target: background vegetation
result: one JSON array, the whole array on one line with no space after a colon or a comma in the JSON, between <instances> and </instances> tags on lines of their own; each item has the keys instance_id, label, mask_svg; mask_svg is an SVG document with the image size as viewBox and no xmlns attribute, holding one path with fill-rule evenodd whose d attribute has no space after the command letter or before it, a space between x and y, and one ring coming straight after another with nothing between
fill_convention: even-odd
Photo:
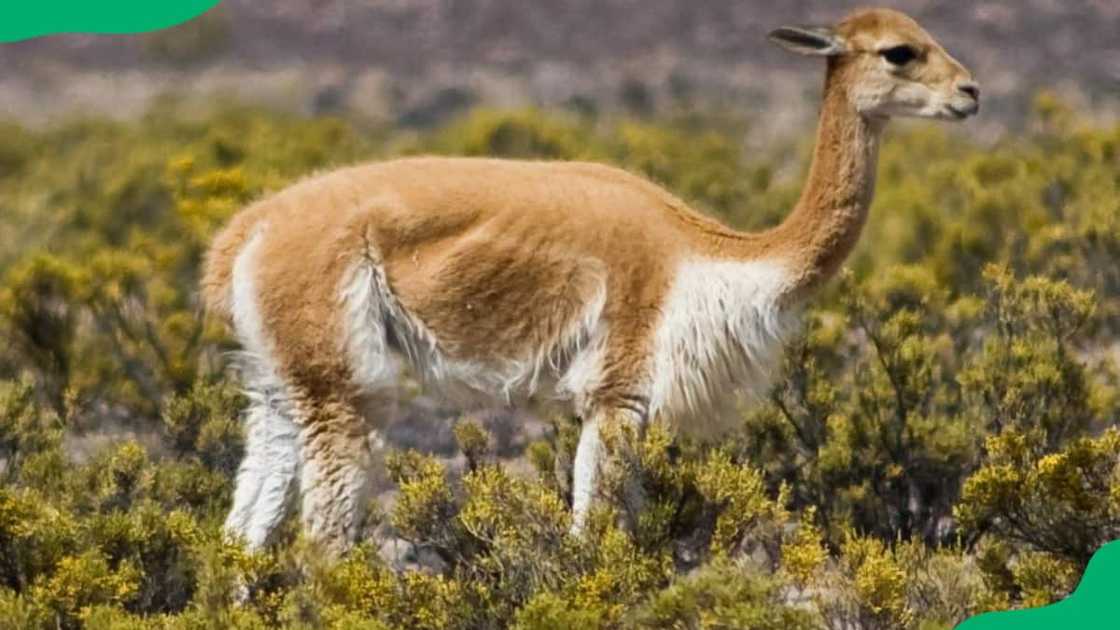
<instances>
[{"instance_id":1,"label":"background vegetation","mask_svg":"<svg viewBox=\"0 0 1120 630\"><path fill-rule=\"evenodd\" d=\"M717 116L673 115L638 120L483 109L430 132L367 128L330 118L300 118L228 106L200 118L183 116L168 102L131 124L84 119L36 131L8 123L0 132L0 577L0 628L571 628L946 628L979 611L1046 604L1069 593L1095 548L1120 535L1120 399L1116 369L1120 274L1120 128L1086 124L1049 95L1036 100L1028 133L984 147L945 127L902 125L888 133L873 218L847 273L808 311L803 335L789 350L785 377L765 405L744 411L741 429L714 449L703 449L653 429L637 445L632 468L652 498L641 512L603 507L584 541L568 538L567 483L577 424L566 417L533 422L540 430L517 441L483 420L452 420L459 453L397 449L388 459L389 488L368 524L369 541L338 564L326 564L294 530L273 550L253 555L222 539L220 531L242 445L238 417L243 401L222 367L229 341L220 327L200 317L196 287L200 258L213 231L245 202L311 171L370 158L425 152L603 160L643 173L740 228L777 222L797 196L809 137L747 153L740 141L751 126ZM406 548L395 556L382 542Z\"/></svg>"}]
</instances>

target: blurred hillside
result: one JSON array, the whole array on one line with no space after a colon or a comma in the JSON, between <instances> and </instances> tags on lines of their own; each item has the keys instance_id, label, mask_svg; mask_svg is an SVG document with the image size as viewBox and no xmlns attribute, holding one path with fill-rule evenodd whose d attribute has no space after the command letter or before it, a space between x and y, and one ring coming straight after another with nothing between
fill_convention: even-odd
<instances>
[{"instance_id":1,"label":"blurred hillside","mask_svg":"<svg viewBox=\"0 0 1120 630\"><path fill-rule=\"evenodd\" d=\"M569 107L582 110L608 108L640 114L691 105L740 111L775 111L768 107L781 102L780 115L767 126L783 131L812 111L820 69L812 62L791 57L766 44L765 33L783 23L832 22L863 2L794 0L778 3L755 0L574 0L528 3L511 0L278 0L266 3L229 0L201 19L167 31L140 36L60 36L0 46L0 116L36 123L74 112L102 112L125 118L143 111L156 96L172 92L203 100L218 94L306 113L352 113L381 122L419 126L434 124L473 105ZM1113 112L1120 95L1120 3L1113 0L999 0L979 2L933 2L929 0L894 0L882 2L912 14L978 75L984 87L987 131L1023 122L1030 94L1045 86L1056 90L1083 110Z\"/></svg>"}]
</instances>

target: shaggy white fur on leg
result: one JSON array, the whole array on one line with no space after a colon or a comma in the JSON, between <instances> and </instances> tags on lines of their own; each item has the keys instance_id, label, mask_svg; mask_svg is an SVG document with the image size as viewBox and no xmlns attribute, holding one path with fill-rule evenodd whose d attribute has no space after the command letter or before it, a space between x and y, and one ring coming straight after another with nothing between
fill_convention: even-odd
<instances>
[{"instance_id":1,"label":"shaggy white fur on leg","mask_svg":"<svg viewBox=\"0 0 1120 630\"><path fill-rule=\"evenodd\" d=\"M250 401L246 419L246 455L239 469L232 507L225 524L225 530L233 537L243 539L250 548L259 548L267 543L272 534L291 510L300 466L294 410L286 386L274 371L271 356L272 343L265 334L258 306L253 272L256 266L256 255L260 240L259 230L249 241L236 259L233 270L232 296L233 316L237 334L245 351L237 357Z\"/></svg>"},{"instance_id":2,"label":"shaggy white fur on leg","mask_svg":"<svg viewBox=\"0 0 1120 630\"><path fill-rule=\"evenodd\" d=\"M264 547L292 510L298 490L299 456L297 438L299 429L280 408L283 403L269 396L250 393L251 405L246 418L246 453L238 472L232 507L223 528L230 538L242 540L251 551ZM238 576L233 600L242 605L249 600L249 589L242 576Z\"/></svg>"},{"instance_id":3,"label":"shaggy white fur on leg","mask_svg":"<svg viewBox=\"0 0 1120 630\"><path fill-rule=\"evenodd\" d=\"M295 424L282 413L271 406L267 398L250 408L246 422L247 433L246 454L239 471L231 510L225 524L226 532L243 539L249 547L255 549L263 546L291 511L297 491L297 480L299 471L298 430Z\"/></svg>"},{"instance_id":4,"label":"shaggy white fur on leg","mask_svg":"<svg viewBox=\"0 0 1120 630\"><path fill-rule=\"evenodd\" d=\"M597 418L586 421L582 428L573 466L572 507L573 519L571 532L578 535L582 533L595 494L603 451Z\"/></svg>"}]
</instances>

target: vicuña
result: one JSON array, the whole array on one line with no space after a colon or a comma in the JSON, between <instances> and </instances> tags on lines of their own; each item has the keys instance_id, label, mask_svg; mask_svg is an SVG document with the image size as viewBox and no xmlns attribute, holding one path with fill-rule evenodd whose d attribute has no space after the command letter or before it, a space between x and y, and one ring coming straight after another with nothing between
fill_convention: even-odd
<instances>
[{"instance_id":1,"label":"vicu\u00f1a","mask_svg":"<svg viewBox=\"0 0 1120 630\"><path fill-rule=\"evenodd\" d=\"M586 519L605 454L599 431L609 423L669 422L676 430L713 435L728 423L722 410L741 392L764 393L804 300L835 274L858 240L873 195L879 140L888 120L896 115L960 121L979 111L979 89L969 73L912 19L894 10L860 10L832 27L782 27L770 33L770 40L795 53L822 57L828 62L817 139L807 183L794 209L780 225L757 233L738 232L689 208L685 202L641 176L595 163L420 157L353 166L310 178L247 207L217 236L208 255L202 287L207 308L230 322L243 349L241 376L249 396L247 444L226 529L252 546L265 545L299 496L303 526L332 552L344 551L357 537L365 496L370 427L377 423L363 412L367 401L390 394L404 368L436 391L481 394L505 403L530 399L558 401L583 420L573 473L573 529L580 530Z\"/></svg>"}]
</instances>

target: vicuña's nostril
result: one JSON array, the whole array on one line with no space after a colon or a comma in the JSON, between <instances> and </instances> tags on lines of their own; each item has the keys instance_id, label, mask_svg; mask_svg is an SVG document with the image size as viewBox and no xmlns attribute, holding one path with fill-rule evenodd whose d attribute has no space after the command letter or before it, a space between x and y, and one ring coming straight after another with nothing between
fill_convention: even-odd
<instances>
[{"instance_id":1,"label":"vicu\u00f1a's nostril","mask_svg":"<svg viewBox=\"0 0 1120 630\"><path fill-rule=\"evenodd\" d=\"M958 90L968 95L975 100L979 102L980 92L979 86L975 83L970 82L966 83L963 83L958 86Z\"/></svg>"}]
</instances>

